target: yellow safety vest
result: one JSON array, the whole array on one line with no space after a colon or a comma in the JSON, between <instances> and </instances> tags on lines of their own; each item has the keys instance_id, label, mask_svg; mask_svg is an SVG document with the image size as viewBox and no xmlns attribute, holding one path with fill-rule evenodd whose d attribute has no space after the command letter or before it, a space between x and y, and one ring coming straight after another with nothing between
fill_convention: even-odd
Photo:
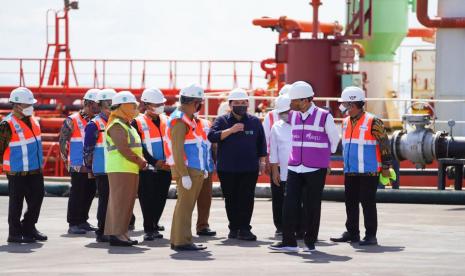
<instances>
[{"instance_id":1,"label":"yellow safety vest","mask_svg":"<svg viewBox=\"0 0 465 276\"><path fill-rule=\"evenodd\" d=\"M143 156L141 142L141 140L135 128L129 126L119 119L114 119L108 126L105 131L106 133L106 137L107 149L108 153L106 161L106 172L111 173L118 172L139 174L139 168L137 164L126 159L117 149L112 139L107 132L114 124L119 124L127 131L128 135L128 144L132 151L137 155L141 157Z\"/></svg>"}]
</instances>

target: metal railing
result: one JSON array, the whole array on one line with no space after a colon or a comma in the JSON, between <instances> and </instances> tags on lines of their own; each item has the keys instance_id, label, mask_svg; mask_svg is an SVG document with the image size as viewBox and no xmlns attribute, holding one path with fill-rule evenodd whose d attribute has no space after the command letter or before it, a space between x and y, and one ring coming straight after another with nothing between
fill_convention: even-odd
<instances>
[{"instance_id":1,"label":"metal railing","mask_svg":"<svg viewBox=\"0 0 465 276\"><path fill-rule=\"evenodd\" d=\"M399 108L399 118L387 118L379 117L385 122L402 122L402 115L407 114L407 107L413 103L421 103L436 104L440 103L457 104L465 104L465 99L412 99L390 98L366 98L368 109L371 102L386 102L400 103L404 108ZM228 91L224 92L207 93L205 99L205 114L203 114L204 118L213 119L218 116L213 114L208 114L209 100L224 100L228 96L220 95ZM329 107L331 103L336 102L340 99L336 97L315 97L313 100L319 107ZM250 98L251 104L256 101L265 100L273 102L276 97L266 96L252 96ZM434 122L437 124L447 124L450 118L435 118ZM259 118L263 119L266 114L267 113L255 113ZM460 124L465 124L465 120L458 120L454 122ZM339 122L342 121L342 117L336 117L335 121Z\"/></svg>"},{"instance_id":2,"label":"metal railing","mask_svg":"<svg viewBox=\"0 0 465 276\"><path fill-rule=\"evenodd\" d=\"M260 62L251 60L174 60L152 59L72 59L68 87L95 87L99 88L108 87L122 87L132 89L144 88L150 86L162 87L172 89L193 83L197 83L208 89L216 87L228 88L243 87L251 89L255 87L265 87L264 74L260 68ZM52 73L51 63L55 60L59 62L59 68L57 86L64 86L63 80L67 77L62 69L67 59L14 58L0 58L0 86L28 86L41 87L48 86L48 80Z\"/></svg>"}]
</instances>

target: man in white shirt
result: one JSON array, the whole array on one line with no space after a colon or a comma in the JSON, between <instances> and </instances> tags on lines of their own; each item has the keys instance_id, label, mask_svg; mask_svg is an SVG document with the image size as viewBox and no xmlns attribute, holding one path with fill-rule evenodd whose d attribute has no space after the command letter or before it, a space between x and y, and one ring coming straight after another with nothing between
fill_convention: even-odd
<instances>
[{"instance_id":1,"label":"man in white shirt","mask_svg":"<svg viewBox=\"0 0 465 276\"><path fill-rule=\"evenodd\" d=\"M287 165L292 145L292 138L291 127L288 121L290 106L290 98L286 95L281 95L276 99L274 112L278 115L279 120L272 126L269 142L269 160L271 168L271 180L272 203L273 219L276 230L275 235L282 235L282 214L284 194L285 185L287 178Z\"/></svg>"},{"instance_id":2,"label":"man in white shirt","mask_svg":"<svg viewBox=\"0 0 465 276\"><path fill-rule=\"evenodd\" d=\"M340 137L332 115L327 111L316 106L313 102L314 90L307 82L300 81L293 83L289 93L292 110L289 115L292 134L292 148L289 157L287 181L283 212L283 241L270 246L270 249L286 252L299 252L295 235L295 229L301 219L298 215L298 211L303 201L306 224L304 226L306 230L304 238L305 245L304 252L310 252L315 250L315 244L318 237L321 209L321 199L328 167L330 162L330 155L336 151Z\"/></svg>"}]
</instances>

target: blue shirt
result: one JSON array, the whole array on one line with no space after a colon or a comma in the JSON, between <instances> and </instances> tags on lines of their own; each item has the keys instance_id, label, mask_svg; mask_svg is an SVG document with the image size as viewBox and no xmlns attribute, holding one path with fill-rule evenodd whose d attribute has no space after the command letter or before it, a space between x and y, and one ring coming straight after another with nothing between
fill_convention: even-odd
<instances>
[{"instance_id":1,"label":"blue shirt","mask_svg":"<svg viewBox=\"0 0 465 276\"><path fill-rule=\"evenodd\" d=\"M258 171L259 167L259 158L267 156L267 146L263 127L259 119L253 115L245 114L239 122L231 113L217 117L212 126L208 134L208 138L210 142L218 144L217 151L217 170L225 172L251 172ZM221 132L231 127L237 123L244 123L244 131L239 132L232 134L225 139L221 141Z\"/></svg>"}]
</instances>

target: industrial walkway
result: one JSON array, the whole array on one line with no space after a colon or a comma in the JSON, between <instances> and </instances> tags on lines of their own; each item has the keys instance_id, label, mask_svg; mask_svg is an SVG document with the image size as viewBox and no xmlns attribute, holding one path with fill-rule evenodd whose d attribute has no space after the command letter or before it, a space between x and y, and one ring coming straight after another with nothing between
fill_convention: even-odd
<instances>
[{"instance_id":1,"label":"industrial walkway","mask_svg":"<svg viewBox=\"0 0 465 276\"><path fill-rule=\"evenodd\" d=\"M38 228L49 236L49 242L29 245L15 245L6 243L8 229L7 220L8 197L2 196L0 200L0 274L27 273L33 272L37 275L67 274L71 273L92 275L98 273L129 275L156 274L205 275L324 275L395 275L465 275L465 210L464 206L441 205L378 204L380 226L378 238L381 246L362 248L348 244L335 244L329 241L329 237L340 234L344 229L345 212L343 203L331 202L323 202L320 236L321 242L317 244L317 252L311 254L303 253L295 254L271 253L267 246L274 241L271 213L271 201L264 199L257 199L253 220L253 230L260 239L256 242L244 242L226 239L227 233L227 222L223 201L219 199L214 199L212 208L211 227L219 232L216 238L196 238L196 242L204 242L209 248L204 252L187 252L177 253L169 249L169 232L164 231L165 239L152 242L144 242L140 245L132 248L110 248L105 244L97 244L92 234L82 237L67 235L66 212L67 198L45 197ZM136 203L136 231L132 233L135 238L142 240L142 216L138 203ZM161 223L169 228L175 200L169 200ZM95 218L97 201L93 202L90 222L96 224Z\"/></svg>"}]
</instances>

